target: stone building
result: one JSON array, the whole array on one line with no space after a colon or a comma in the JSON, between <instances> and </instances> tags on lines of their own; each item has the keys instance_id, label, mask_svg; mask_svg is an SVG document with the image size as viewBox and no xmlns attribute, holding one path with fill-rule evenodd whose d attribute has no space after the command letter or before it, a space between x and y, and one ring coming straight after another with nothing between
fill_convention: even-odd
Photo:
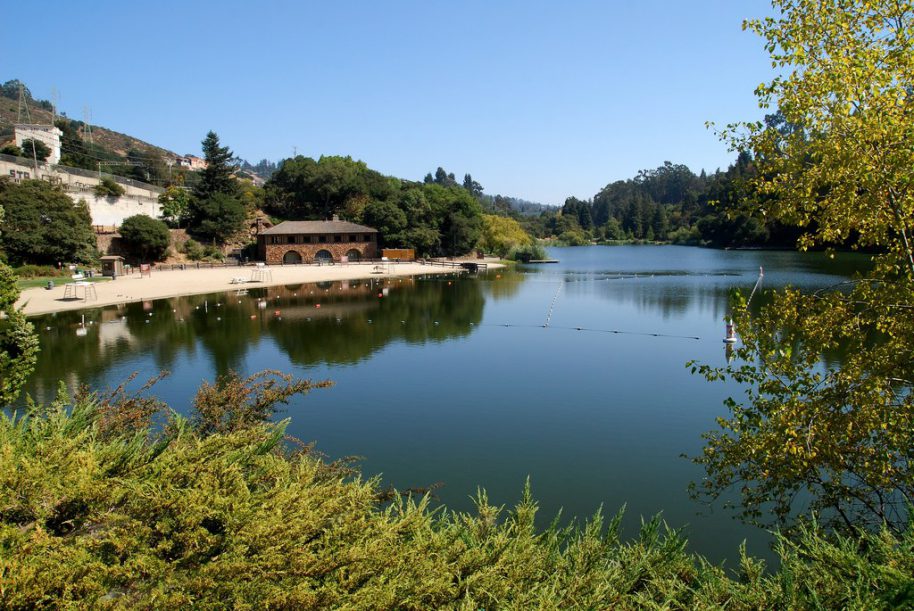
<instances>
[{"instance_id":1,"label":"stone building","mask_svg":"<svg viewBox=\"0 0 914 611\"><path fill-rule=\"evenodd\" d=\"M331 221L285 221L260 233L257 238L259 258L269 264L288 264L341 261L344 256L350 262L377 258L378 233L376 229L340 220L336 217Z\"/></svg>"}]
</instances>

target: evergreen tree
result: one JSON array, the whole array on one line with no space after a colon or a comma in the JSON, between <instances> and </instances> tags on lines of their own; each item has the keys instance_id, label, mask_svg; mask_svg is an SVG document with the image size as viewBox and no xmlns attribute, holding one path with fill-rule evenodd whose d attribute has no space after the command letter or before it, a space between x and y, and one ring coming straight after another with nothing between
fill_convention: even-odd
<instances>
[{"instance_id":1,"label":"evergreen tree","mask_svg":"<svg viewBox=\"0 0 914 611\"><path fill-rule=\"evenodd\" d=\"M207 166L202 172L200 181L193 192L198 199L206 199L217 193L235 195L237 191L237 184L233 176L234 169L229 162L235 157L227 146L220 146L219 136L211 130L202 142L202 148Z\"/></svg>"},{"instance_id":2,"label":"evergreen tree","mask_svg":"<svg viewBox=\"0 0 914 611\"><path fill-rule=\"evenodd\" d=\"M189 205L190 229L203 237L221 242L227 239L241 228L246 215L243 205L238 196L238 184L233 175L234 168L230 164L233 154L228 147L221 146L217 135L211 130L202 142L202 148L207 165L201 174L201 178L194 190L194 196Z\"/></svg>"}]
</instances>

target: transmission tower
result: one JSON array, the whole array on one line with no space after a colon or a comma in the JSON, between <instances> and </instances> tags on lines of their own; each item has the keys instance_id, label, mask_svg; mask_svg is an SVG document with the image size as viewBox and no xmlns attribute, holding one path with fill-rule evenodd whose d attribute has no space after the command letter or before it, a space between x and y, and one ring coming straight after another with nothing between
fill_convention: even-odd
<instances>
[{"instance_id":1,"label":"transmission tower","mask_svg":"<svg viewBox=\"0 0 914 611\"><path fill-rule=\"evenodd\" d=\"M30 113L28 106L28 101L25 94L25 86L20 82L19 91L18 123L23 123L23 111L26 119L26 123L30 124L32 123ZM30 140L34 166L35 177L37 180L39 170L37 156L37 151L35 141L34 132Z\"/></svg>"},{"instance_id":2,"label":"transmission tower","mask_svg":"<svg viewBox=\"0 0 914 611\"><path fill-rule=\"evenodd\" d=\"M17 123L26 123L31 124L31 119L24 85L20 82L19 89L18 114ZM25 116L25 121L23 121L23 113Z\"/></svg>"},{"instance_id":3,"label":"transmission tower","mask_svg":"<svg viewBox=\"0 0 914 611\"><path fill-rule=\"evenodd\" d=\"M83 129L83 140L89 143L93 143L91 125L91 111L90 106L86 105L83 110L83 116L84 120Z\"/></svg>"},{"instance_id":4,"label":"transmission tower","mask_svg":"<svg viewBox=\"0 0 914 611\"><path fill-rule=\"evenodd\" d=\"M52 87L51 93L52 111L52 125L56 122L57 118L57 112L59 104L60 95L56 87Z\"/></svg>"}]
</instances>

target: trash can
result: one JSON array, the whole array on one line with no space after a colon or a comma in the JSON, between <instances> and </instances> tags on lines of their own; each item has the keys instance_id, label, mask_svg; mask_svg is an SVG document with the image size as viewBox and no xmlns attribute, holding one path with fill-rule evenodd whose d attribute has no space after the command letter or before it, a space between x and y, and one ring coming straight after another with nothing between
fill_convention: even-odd
<instances>
[{"instance_id":1,"label":"trash can","mask_svg":"<svg viewBox=\"0 0 914 611\"><path fill-rule=\"evenodd\" d=\"M51 280L47 282L46 290L51 290L55 288L55 284L53 280Z\"/></svg>"}]
</instances>

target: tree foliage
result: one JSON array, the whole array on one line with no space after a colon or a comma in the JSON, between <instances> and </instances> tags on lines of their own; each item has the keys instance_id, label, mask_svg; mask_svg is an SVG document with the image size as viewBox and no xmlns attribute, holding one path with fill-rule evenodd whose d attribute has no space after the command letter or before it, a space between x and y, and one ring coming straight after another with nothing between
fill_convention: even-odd
<instances>
[{"instance_id":1,"label":"tree foliage","mask_svg":"<svg viewBox=\"0 0 914 611\"><path fill-rule=\"evenodd\" d=\"M161 214L164 221L173 227L181 227L187 220L188 215L190 211L190 205L191 195L187 190L172 184L165 191L159 195L158 200L161 207Z\"/></svg>"},{"instance_id":2,"label":"tree foliage","mask_svg":"<svg viewBox=\"0 0 914 611\"><path fill-rule=\"evenodd\" d=\"M89 262L97 255L94 235L91 225L91 217L85 202L74 203L63 190L44 181L26 180L19 184L0 180L0 204L5 210L4 226L0 241L10 261L15 264L31 263L55 265L59 262L73 261Z\"/></svg>"},{"instance_id":3,"label":"tree foliage","mask_svg":"<svg viewBox=\"0 0 914 611\"><path fill-rule=\"evenodd\" d=\"M0 312L3 316L0 320L0 407L8 406L17 398L22 387L35 367L39 350L38 340L34 333L33 327L15 305L20 293L16 285L16 276L10 267L0 260ZM0 207L0 238L6 229L4 208Z\"/></svg>"},{"instance_id":4,"label":"tree foliage","mask_svg":"<svg viewBox=\"0 0 914 611\"><path fill-rule=\"evenodd\" d=\"M110 177L103 177L93 190L96 196L101 197L120 197L126 193L126 188Z\"/></svg>"},{"instance_id":5,"label":"tree foliage","mask_svg":"<svg viewBox=\"0 0 914 611\"><path fill-rule=\"evenodd\" d=\"M202 143L202 147L207 166L201 173L200 179L194 189L193 196L188 204L188 227L196 234L206 239L223 242L242 228L247 215L244 205L240 200L238 183L233 174L235 168L230 164L234 156L228 147L221 145L216 133L209 131Z\"/></svg>"},{"instance_id":6,"label":"tree foliage","mask_svg":"<svg viewBox=\"0 0 914 611\"><path fill-rule=\"evenodd\" d=\"M720 420L721 430L707 434L708 445L699 459L709 476L696 490L713 497L732 485L741 490L743 515L760 521L770 507L784 521L808 508L819 512L830 524L849 530L864 526L904 530L914 493L914 360L914 316L914 265L909 237L914 219L914 187L910 178L914 160L909 94L914 88L914 10L908 1L798 3L775 0L778 16L746 24L764 37L775 64L784 70L784 75L758 89L763 107L777 102L784 120L728 126L722 133L737 149L754 150L760 169L750 184L762 196L754 202L765 215L805 227L800 243L804 247L841 241L853 236L856 244L880 248L871 274L835 289L806 296L790 289L778 295L755 316L737 303L736 316L744 344L731 367L701 369L711 379L729 377L746 385L744 401L729 400L730 418Z\"/></svg>"},{"instance_id":7,"label":"tree foliage","mask_svg":"<svg viewBox=\"0 0 914 611\"><path fill-rule=\"evenodd\" d=\"M195 234L209 240L214 240L219 243L224 242L241 228L247 216L244 206L238 198L228 194L217 193L203 200L193 199L190 208L190 215L189 226L193 228Z\"/></svg>"},{"instance_id":8,"label":"tree foliage","mask_svg":"<svg viewBox=\"0 0 914 611\"><path fill-rule=\"evenodd\" d=\"M131 253L145 261L155 261L160 260L164 257L171 242L171 235L167 225L163 222L145 215L135 215L125 219L119 228L119 232L123 241Z\"/></svg>"},{"instance_id":9,"label":"tree foliage","mask_svg":"<svg viewBox=\"0 0 914 611\"><path fill-rule=\"evenodd\" d=\"M484 251L493 253L500 257L506 257L510 252L532 247L533 239L527 234L516 220L510 218L483 214L483 230L479 245Z\"/></svg>"},{"instance_id":10,"label":"tree foliage","mask_svg":"<svg viewBox=\"0 0 914 611\"><path fill-rule=\"evenodd\" d=\"M363 197L372 200L388 200L393 190L389 180L379 173L368 168L364 162L354 161L351 157L323 156L316 160L307 157L300 156L284 161L265 186L265 206L269 212L290 219L326 220L344 209L351 200Z\"/></svg>"},{"instance_id":11,"label":"tree foliage","mask_svg":"<svg viewBox=\"0 0 914 611\"><path fill-rule=\"evenodd\" d=\"M367 224L380 230L381 246L414 248L419 255L462 255L475 247L482 230L482 209L478 199L469 191L458 185L451 175L441 170L442 181L429 180L424 183L409 182L385 176L348 157L322 157L318 160L300 156L284 161L265 186L265 210L284 218L301 219L327 219L336 213L354 222Z\"/></svg>"},{"instance_id":12,"label":"tree foliage","mask_svg":"<svg viewBox=\"0 0 914 611\"><path fill-rule=\"evenodd\" d=\"M200 180L194 191L195 197L200 200L205 200L216 194L222 194L235 195L237 188L237 183L233 176L234 168L230 163L234 156L231 150L226 146L221 146L218 135L210 130L202 142L202 149L206 163L206 168L202 170Z\"/></svg>"},{"instance_id":13,"label":"tree foliage","mask_svg":"<svg viewBox=\"0 0 914 611\"><path fill-rule=\"evenodd\" d=\"M23 156L30 158L34 157L38 162L45 162L51 154L51 149L42 141L34 139L24 139L20 146Z\"/></svg>"}]
</instances>

